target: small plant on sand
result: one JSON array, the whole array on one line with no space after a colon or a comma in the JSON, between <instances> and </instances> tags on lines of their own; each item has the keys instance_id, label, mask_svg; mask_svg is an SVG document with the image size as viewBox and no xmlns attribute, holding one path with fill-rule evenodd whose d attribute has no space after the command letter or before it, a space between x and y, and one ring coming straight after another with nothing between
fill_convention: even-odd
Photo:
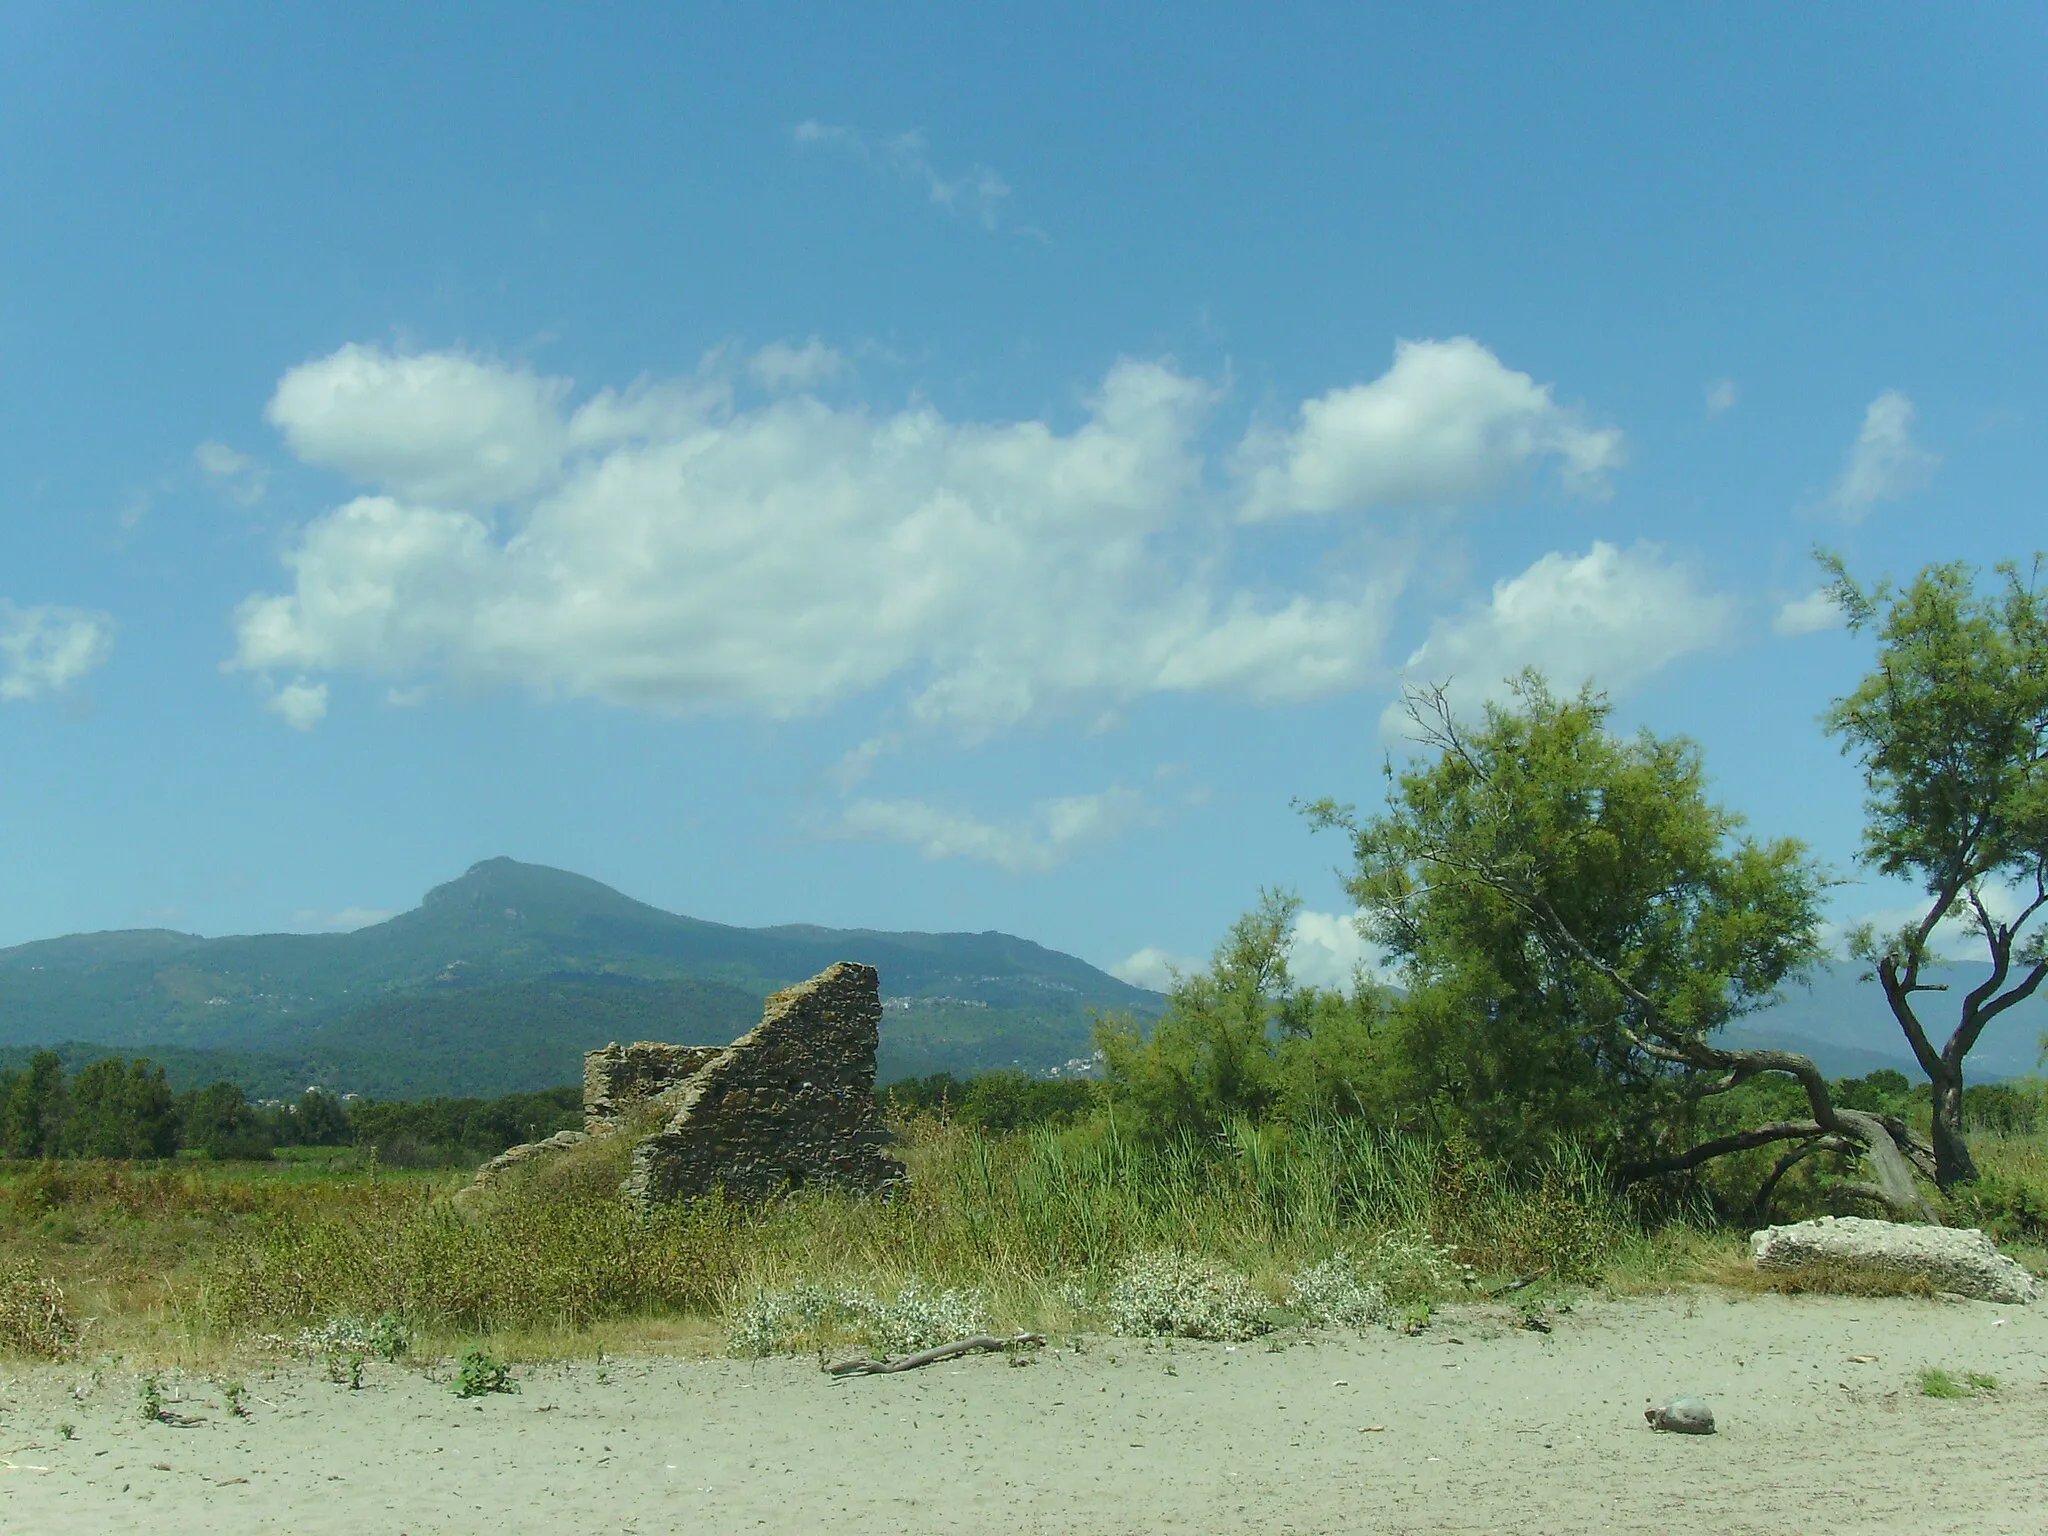
<instances>
[{"instance_id":1,"label":"small plant on sand","mask_svg":"<svg viewBox=\"0 0 2048 1536\"><path fill-rule=\"evenodd\" d=\"M1385 1289L1368 1277L1349 1253L1341 1250L1334 1255L1295 1274L1291 1280L1293 1308L1308 1322L1319 1326L1364 1329L1386 1320L1390 1305Z\"/></svg>"},{"instance_id":2,"label":"small plant on sand","mask_svg":"<svg viewBox=\"0 0 2048 1536\"><path fill-rule=\"evenodd\" d=\"M366 1357L359 1352L344 1356L337 1354L328 1355L325 1369L326 1379L338 1385L346 1385L351 1390L361 1390Z\"/></svg>"},{"instance_id":3,"label":"small plant on sand","mask_svg":"<svg viewBox=\"0 0 2048 1536\"><path fill-rule=\"evenodd\" d=\"M232 1380L222 1384L221 1391L226 1408L233 1417L247 1418L249 1411L245 1401L247 1393L245 1385L240 1380Z\"/></svg>"},{"instance_id":4,"label":"small plant on sand","mask_svg":"<svg viewBox=\"0 0 2048 1536\"><path fill-rule=\"evenodd\" d=\"M38 1275L24 1266L0 1275L0 1351L57 1359L69 1353L79 1333L66 1308L63 1292L54 1279Z\"/></svg>"},{"instance_id":5,"label":"small plant on sand","mask_svg":"<svg viewBox=\"0 0 2048 1536\"><path fill-rule=\"evenodd\" d=\"M373 1356L392 1364L409 1350L410 1337L401 1319L395 1314L387 1313L372 1319L354 1315L340 1315L317 1327L303 1329L294 1342L295 1348L307 1354L331 1359L353 1355Z\"/></svg>"},{"instance_id":6,"label":"small plant on sand","mask_svg":"<svg viewBox=\"0 0 2048 1536\"><path fill-rule=\"evenodd\" d=\"M1437 1243L1425 1232L1388 1232L1381 1235L1360 1262L1390 1296L1397 1300L1430 1299L1467 1290L1477 1283L1472 1267L1460 1262L1453 1247Z\"/></svg>"},{"instance_id":7,"label":"small plant on sand","mask_svg":"<svg viewBox=\"0 0 2048 1536\"><path fill-rule=\"evenodd\" d=\"M144 1422L153 1423L166 1420L167 1410L159 1377L153 1373L141 1378L138 1387L138 1413Z\"/></svg>"},{"instance_id":8,"label":"small plant on sand","mask_svg":"<svg viewBox=\"0 0 2048 1536\"><path fill-rule=\"evenodd\" d=\"M454 1394L465 1399L495 1393L509 1393L517 1390L517 1385L511 1379L509 1366L505 1361L478 1347L467 1352L460 1359L453 1388Z\"/></svg>"},{"instance_id":9,"label":"small plant on sand","mask_svg":"<svg viewBox=\"0 0 2048 1536\"><path fill-rule=\"evenodd\" d=\"M1939 1399L1962 1399L1997 1390L1998 1384L1995 1377L1975 1372L1965 1372L1960 1379L1942 1367L1927 1367L1920 1371L1918 1379L1921 1395Z\"/></svg>"},{"instance_id":10,"label":"small plant on sand","mask_svg":"<svg viewBox=\"0 0 2048 1536\"><path fill-rule=\"evenodd\" d=\"M58 1431L62 1439L70 1441L76 1438L76 1425L68 1421L58 1423Z\"/></svg>"},{"instance_id":11,"label":"small plant on sand","mask_svg":"<svg viewBox=\"0 0 2048 1536\"><path fill-rule=\"evenodd\" d=\"M778 1353L802 1352L842 1342L858 1342L884 1355L909 1353L985 1332L989 1325L985 1309L978 1295L956 1290L934 1290L913 1279L890 1297L849 1285L830 1291L804 1281L783 1290L757 1291L730 1312L728 1320L728 1351L737 1356L758 1358Z\"/></svg>"},{"instance_id":12,"label":"small plant on sand","mask_svg":"<svg viewBox=\"0 0 2048 1536\"><path fill-rule=\"evenodd\" d=\"M1118 1271L1109 1299L1110 1320L1115 1331L1132 1336L1174 1336L1242 1341L1268 1331L1267 1304L1241 1275L1214 1262L1171 1251L1158 1250L1136 1254Z\"/></svg>"}]
</instances>

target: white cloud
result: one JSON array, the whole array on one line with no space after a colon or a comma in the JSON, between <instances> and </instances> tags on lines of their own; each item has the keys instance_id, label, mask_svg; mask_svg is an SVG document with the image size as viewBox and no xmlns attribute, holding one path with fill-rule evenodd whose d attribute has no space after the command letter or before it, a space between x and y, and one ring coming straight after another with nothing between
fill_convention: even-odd
<instances>
[{"instance_id":1,"label":"white cloud","mask_svg":"<svg viewBox=\"0 0 2048 1536\"><path fill-rule=\"evenodd\" d=\"M1147 946L1106 967L1109 974L1131 985L1159 992L1169 992L1177 974L1184 975L1201 970L1204 963L1198 959L1176 955L1158 946Z\"/></svg>"},{"instance_id":2,"label":"white cloud","mask_svg":"<svg viewBox=\"0 0 2048 1536\"><path fill-rule=\"evenodd\" d=\"M831 830L834 836L913 845L926 860L964 858L990 863L1010 873L1042 873L1057 867L1080 848L1109 839L1150 816L1145 800L1135 791L1114 787L1099 793L1053 798L1035 803L1027 817L1005 823L991 822L914 799L860 799L849 804Z\"/></svg>"},{"instance_id":3,"label":"white cloud","mask_svg":"<svg viewBox=\"0 0 2048 1536\"><path fill-rule=\"evenodd\" d=\"M1305 910L1298 912L1289 942L1288 965L1295 983L1348 991L1361 971L1371 978L1383 974L1384 954L1360 935L1351 915ZM1106 967L1110 974L1131 984L1163 992L1170 990L1176 974L1184 976L1206 970L1205 960L1177 955L1159 946L1147 946Z\"/></svg>"},{"instance_id":4,"label":"white cloud","mask_svg":"<svg viewBox=\"0 0 2048 1536\"><path fill-rule=\"evenodd\" d=\"M352 906L333 912L304 909L294 914L294 926L298 928L338 932L353 931L385 922L396 914L389 910Z\"/></svg>"},{"instance_id":5,"label":"white cloud","mask_svg":"<svg viewBox=\"0 0 2048 1536\"><path fill-rule=\"evenodd\" d=\"M116 625L110 614L54 605L20 607L0 598L0 702L20 702L63 691L111 658Z\"/></svg>"},{"instance_id":6,"label":"white cloud","mask_svg":"<svg viewBox=\"0 0 2048 1536\"><path fill-rule=\"evenodd\" d=\"M558 407L570 388L569 381L449 353L396 356L376 348L349 344L330 356L292 369L280 381L265 411L299 459L384 488L404 498L438 504L487 505L534 492L553 479L569 436Z\"/></svg>"},{"instance_id":7,"label":"white cloud","mask_svg":"<svg viewBox=\"0 0 2048 1536\"><path fill-rule=\"evenodd\" d=\"M239 608L237 665L260 672L362 670L401 683L424 671L678 714L725 710L785 718L817 712L893 681L907 690L910 719L974 740L1027 720L1108 712L1149 694L1215 692L1269 704L1357 688L1373 677L1399 572L1331 576L1314 591L1241 590L1229 582L1230 510L1207 487L1199 438L1215 392L1165 364L1126 360L1110 370L1079 424L953 422L926 405L882 415L797 394L740 410L723 387L699 381L603 395L567 414L565 382L455 356L398 357L351 346L288 374L271 407L296 449L381 487L313 520L287 555L289 591L253 595ZM516 487L527 493L517 508L493 510Z\"/></svg>"},{"instance_id":8,"label":"white cloud","mask_svg":"<svg viewBox=\"0 0 2048 1536\"><path fill-rule=\"evenodd\" d=\"M1859 521L1878 502L1900 499L1929 485L1940 462L1940 456L1913 441L1911 430L1917 411L1911 400L1899 391L1886 391L1868 405L1862 425L1828 500L1846 521Z\"/></svg>"},{"instance_id":9,"label":"white cloud","mask_svg":"<svg viewBox=\"0 0 2048 1536\"><path fill-rule=\"evenodd\" d=\"M800 348L781 342L773 342L760 349L748 363L749 372L765 388L774 391L811 389L846 370L849 364L843 355L813 337Z\"/></svg>"},{"instance_id":10,"label":"white cloud","mask_svg":"<svg viewBox=\"0 0 2048 1536\"><path fill-rule=\"evenodd\" d=\"M215 490L242 506L252 506L261 500L267 487L268 471L251 456L238 452L222 442L210 440L200 443L194 450L194 462L201 474Z\"/></svg>"},{"instance_id":11,"label":"white cloud","mask_svg":"<svg viewBox=\"0 0 2048 1536\"><path fill-rule=\"evenodd\" d=\"M1845 616L1827 589L1821 588L1781 604L1773 621L1773 631L1781 636L1801 636L1842 626Z\"/></svg>"},{"instance_id":12,"label":"white cloud","mask_svg":"<svg viewBox=\"0 0 2048 1536\"><path fill-rule=\"evenodd\" d=\"M1385 955L1361 935L1352 915L1303 910L1297 914L1289 949L1289 971L1297 982L1330 989L1349 990L1360 970L1375 978L1383 972Z\"/></svg>"},{"instance_id":13,"label":"white cloud","mask_svg":"<svg viewBox=\"0 0 2048 1536\"><path fill-rule=\"evenodd\" d=\"M305 678L300 678L274 692L267 700L265 707L277 714L294 729L305 733L314 729L324 717L328 709L329 689L326 683L309 683Z\"/></svg>"},{"instance_id":14,"label":"white cloud","mask_svg":"<svg viewBox=\"0 0 2048 1536\"><path fill-rule=\"evenodd\" d=\"M1304 403L1292 430L1255 432L1240 450L1239 467L1248 480L1247 518L1385 506L1436 507L1481 501L1506 491L1543 461L1555 461L1566 490L1598 496L1624 457L1622 434L1617 429L1587 427L1576 413L1554 402L1551 387L1506 367L1480 343L1463 337L1447 341L1401 341L1390 369L1372 382L1341 388Z\"/></svg>"},{"instance_id":15,"label":"white cloud","mask_svg":"<svg viewBox=\"0 0 2048 1536\"><path fill-rule=\"evenodd\" d=\"M1836 955L1848 957L1852 932L1867 925L1881 941L1916 926L1925 916L1927 905L1907 903L1863 910L1849 919L1830 921L1822 926L1822 946ZM1966 901L1934 927L1928 942L1929 959L1935 962L1983 962L1989 957L1984 938L1971 927L1974 920ZM1984 905L1995 922L2015 922L2033 894L2010 886L1988 885L1981 890Z\"/></svg>"},{"instance_id":16,"label":"white cloud","mask_svg":"<svg viewBox=\"0 0 2048 1536\"><path fill-rule=\"evenodd\" d=\"M922 131L913 131L874 139L850 127L805 121L792 130L794 142L800 147L820 147L834 150L923 188L931 202L948 210L972 217L990 231L997 227L1002 206L1012 190L999 174L978 162L959 176L944 176L934 166Z\"/></svg>"},{"instance_id":17,"label":"white cloud","mask_svg":"<svg viewBox=\"0 0 2048 1536\"><path fill-rule=\"evenodd\" d=\"M1403 675L1414 683L1448 683L1454 709L1467 710L1507 694L1506 681L1531 665L1544 672L1557 689L1575 689L1588 679L1613 692L1624 692L1675 659L1713 646L1727 635L1736 605L1730 596L1705 592L1686 568L1665 562L1656 546L1639 544L1626 551L1598 541L1584 556L1548 553L1516 577L1496 583L1488 603L1434 624L1426 643L1410 656ZM1399 736L1408 724L1397 701L1382 717L1383 731Z\"/></svg>"},{"instance_id":18,"label":"white cloud","mask_svg":"<svg viewBox=\"0 0 2048 1536\"><path fill-rule=\"evenodd\" d=\"M1705 404L1708 415L1718 415L1734 408L1739 400L1738 387L1732 379L1723 378L1709 383L1704 388Z\"/></svg>"}]
</instances>

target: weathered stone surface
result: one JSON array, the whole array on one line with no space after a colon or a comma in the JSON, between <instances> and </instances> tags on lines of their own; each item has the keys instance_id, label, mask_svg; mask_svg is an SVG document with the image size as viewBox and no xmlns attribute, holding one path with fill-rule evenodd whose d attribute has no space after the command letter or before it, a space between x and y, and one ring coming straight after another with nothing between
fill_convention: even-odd
<instances>
[{"instance_id":1,"label":"weathered stone surface","mask_svg":"<svg viewBox=\"0 0 2048 1536\"><path fill-rule=\"evenodd\" d=\"M1823 1217L1791 1225L1767 1228L1751 1234L1752 1259L1763 1270L1792 1270L1818 1262L1846 1263L1908 1276L1921 1276L1937 1288L1980 1300L2016 1304L2035 1301L2040 1286L2024 1268L1999 1252L1981 1230L1947 1228L1852 1217Z\"/></svg>"},{"instance_id":2,"label":"weathered stone surface","mask_svg":"<svg viewBox=\"0 0 2048 1536\"><path fill-rule=\"evenodd\" d=\"M1700 1435L1715 1434L1716 1428L1713 1412L1707 1404L1697 1399L1680 1397L1665 1405L1645 1409L1645 1417L1651 1428L1663 1432Z\"/></svg>"},{"instance_id":3,"label":"weathered stone surface","mask_svg":"<svg viewBox=\"0 0 2048 1536\"><path fill-rule=\"evenodd\" d=\"M471 1184L458 1192L458 1198L470 1195L488 1187L507 1172L533 1159L580 1144L590 1138L588 1132L565 1130L537 1142L517 1145L504 1151L481 1166Z\"/></svg>"},{"instance_id":4,"label":"weathered stone surface","mask_svg":"<svg viewBox=\"0 0 2048 1536\"><path fill-rule=\"evenodd\" d=\"M615 1043L585 1054L584 1109L587 1129L594 1131L614 1124L633 1106L677 1090L726 1048L718 1046L686 1046L644 1041L622 1046Z\"/></svg>"},{"instance_id":5,"label":"weathered stone surface","mask_svg":"<svg viewBox=\"0 0 2048 1536\"><path fill-rule=\"evenodd\" d=\"M769 997L760 1025L709 1061L690 1079L666 1125L638 1146L624 1190L643 1210L723 1190L729 1198L753 1203L792 1187L819 1182L858 1191L884 1191L905 1181L905 1169L883 1151L887 1138L872 1093L881 1012L877 971L870 967L841 961L808 982Z\"/></svg>"}]
</instances>

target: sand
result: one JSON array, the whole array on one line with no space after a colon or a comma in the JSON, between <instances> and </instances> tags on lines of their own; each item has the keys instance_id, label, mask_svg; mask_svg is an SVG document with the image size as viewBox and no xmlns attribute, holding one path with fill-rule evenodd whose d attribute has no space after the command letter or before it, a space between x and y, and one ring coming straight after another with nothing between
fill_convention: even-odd
<instances>
[{"instance_id":1,"label":"sand","mask_svg":"<svg viewBox=\"0 0 2048 1536\"><path fill-rule=\"evenodd\" d=\"M1428 1332L1214 1344L1109 1341L1045 1351L1028 1367L980 1356L895 1376L828 1379L811 1363L631 1358L522 1367L519 1393L462 1402L424 1370L371 1364L356 1392L305 1366L248 1371L250 1417L234 1419L204 1377L167 1384L192 1427L140 1422L133 1374L71 1365L12 1369L0 1385L0 1529L13 1532L582 1533L763 1532L1235 1533L1392 1532L2048 1532L2048 1306L1705 1294L1581 1304L1543 1336L1499 1309L1444 1314ZM1676 1392L1707 1397L1721 1424L1710 1439L1651 1433L1641 1410ZM1996 1376L1997 1391L1960 1402L1921 1396L1916 1373L1927 1364Z\"/></svg>"}]
</instances>

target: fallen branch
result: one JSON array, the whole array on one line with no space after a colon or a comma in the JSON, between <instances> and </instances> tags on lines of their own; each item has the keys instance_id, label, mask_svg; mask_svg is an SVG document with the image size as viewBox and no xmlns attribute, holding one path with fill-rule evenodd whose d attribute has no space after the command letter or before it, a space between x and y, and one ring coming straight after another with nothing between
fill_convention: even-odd
<instances>
[{"instance_id":1,"label":"fallen branch","mask_svg":"<svg viewBox=\"0 0 2048 1536\"><path fill-rule=\"evenodd\" d=\"M1030 1346L1040 1346L1046 1342L1043 1336L1035 1333L1021 1333L1006 1339L990 1335L976 1336L905 1356L892 1362L861 1358L824 1366L825 1373L835 1377L866 1374L890 1374L909 1370L970 1353L1004 1351Z\"/></svg>"}]
</instances>

